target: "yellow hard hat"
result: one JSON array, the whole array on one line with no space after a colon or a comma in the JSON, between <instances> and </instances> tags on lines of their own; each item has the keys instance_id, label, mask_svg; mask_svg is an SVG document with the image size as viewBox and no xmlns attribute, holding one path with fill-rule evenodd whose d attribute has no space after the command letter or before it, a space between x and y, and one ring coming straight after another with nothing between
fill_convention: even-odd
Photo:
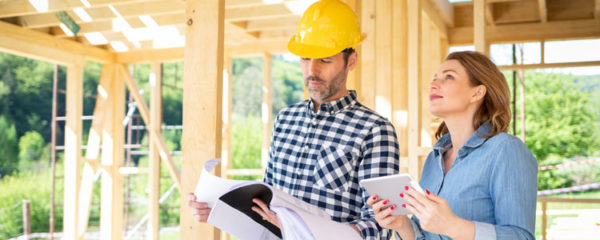
<instances>
[{"instance_id":1,"label":"yellow hard hat","mask_svg":"<svg viewBox=\"0 0 600 240\"><path fill-rule=\"evenodd\" d=\"M297 32L289 41L288 46L288 50L292 53L301 57L310 58L322 58L332 56L347 48L357 46L364 38L360 31L360 25L358 17L352 9L344 3L338 0L321 0L311 5L303 14L298 24Z\"/></svg>"}]
</instances>

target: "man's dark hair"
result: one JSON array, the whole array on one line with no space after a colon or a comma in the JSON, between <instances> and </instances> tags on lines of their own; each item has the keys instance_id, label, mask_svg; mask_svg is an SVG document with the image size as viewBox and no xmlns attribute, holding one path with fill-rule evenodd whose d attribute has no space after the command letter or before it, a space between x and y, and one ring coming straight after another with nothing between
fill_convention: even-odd
<instances>
[{"instance_id":1,"label":"man's dark hair","mask_svg":"<svg viewBox=\"0 0 600 240\"><path fill-rule=\"evenodd\" d=\"M351 47L347 48L343 50L342 51L345 63L345 65L347 65L349 56L356 51L355 50L355 49Z\"/></svg>"}]
</instances>

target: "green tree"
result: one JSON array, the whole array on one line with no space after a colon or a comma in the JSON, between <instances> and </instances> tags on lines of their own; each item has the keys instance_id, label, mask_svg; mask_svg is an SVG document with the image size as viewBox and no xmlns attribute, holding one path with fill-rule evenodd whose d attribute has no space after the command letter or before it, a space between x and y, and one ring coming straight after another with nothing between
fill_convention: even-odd
<instances>
[{"instance_id":1,"label":"green tree","mask_svg":"<svg viewBox=\"0 0 600 240\"><path fill-rule=\"evenodd\" d=\"M251 168L261 168L261 162L262 134L260 130L262 127L262 122L259 116L249 116L241 121L235 121L232 125L232 152L233 168L240 168L244 169Z\"/></svg>"},{"instance_id":2,"label":"green tree","mask_svg":"<svg viewBox=\"0 0 600 240\"><path fill-rule=\"evenodd\" d=\"M547 159L556 158L570 158L578 156L589 156L600 150L600 107L594 104L597 96L593 94L593 88L588 87L594 83L590 81L582 81L572 75L527 71L525 77L525 106L526 144L540 163L544 163ZM518 129L519 135L522 129Z\"/></svg>"},{"instance_id":3,"label":"green tree","mask_svg":"<svg viewBox=\"0 0 600 240\"><path fill-rule=\"evenodd\" d=\"M28 165L33 163L39 161L42 155L45 148L45 142L42 136L38 132L34 131L27 131L19 140L19 161L21 166Z\"/></svg>"},{"instance_id":4,"label":"green tree","mask_svg":"<svg viewBox=\"0 0 600 240\"><path fill-rule=\"evenodd\" d=\"M588 157L600 153L600 102L598 98L600 78L586 78L565 74L531 71L525 71L525 114L526 144L538 161L539 166L550 165L562 163L566 159L581 157ZM538 177L538 189L548 189L571 186L575 183L581 184L581 179L587 179L572 171L556 169L539 172ZM520 112L519 88L517 90L517 117ZM517 122L517 136L520 136L522 130L519 122ZM512 79L511 73L507 78Z\"/></svg>"},{"instance_id":5,"label":"green tree","mask_svg":"<svg viewBox=\"0 0 600 240\"><path fill-rule=\"evenodd\" d=\"M18 165L18 161L17 154L18 154L17 135L15 125L10 122L6 117L0 115L0 178L1 178L15 171Z\"/></svg>"}]
</instances>

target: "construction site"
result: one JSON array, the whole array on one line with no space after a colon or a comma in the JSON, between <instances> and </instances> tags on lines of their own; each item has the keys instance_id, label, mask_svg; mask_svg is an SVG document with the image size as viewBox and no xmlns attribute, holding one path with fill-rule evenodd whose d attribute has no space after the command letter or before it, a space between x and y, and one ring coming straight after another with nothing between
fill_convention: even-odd
<instances>
[{"instance_id":1,"label":"construction site","mask_svg":"<svg viewBox=\"0 0 600 240\"><path fill-rule=\"evenodd\" d=\"M11 238L114 239L160 239L164 231L175 232L178 239L230 239L229 235L208 224L200 223L193 219L186 195L194 190L205 162L214 158L224 159L213 174L224 177L261 179L266 169L274 118L274 61L291 57L287 47L290 36L294 35L302 14L314 0L0 0L0 52L50 63L54 66L52 97L44 100L51 104L51 146L52 188L49 229L41 234L27 229L28 198L9 211L24 215L22 234ZM434 0L342 0L357 12L365 39L357 48L359 62L347 78L347 88L356 91L360 102L390 120L395 128L400 146L400 172L419 177L425 160L436 140L435 132L441 121L429 113L429 84L438 67L452 50L474 50L493 57L503 53L507 60L497 64L506 75L513 95L511 133L525 141L525 81L523 71L585 67L595 69L600 76L600 52L589 51L591 57L562 61L549 60L563 42L591 41L600 43L600 0L484 0L462 1ZM600 197L564 198L553 194L598 190L600 182L588 183L538 191L538 216L536 224L540 239L593 239L600 235ZM249 168L234 167L233 143L234 61L247 58L260 59L262 74L259 102L261 129L260 167ZM539 172L598 164L600 155L553 164L540 164ZM182 94L181 106L181 116L164 107L164 91L178 92ZM84 94L84 70L95 71L99 77L93 94ZM177 226L164 227L160 225L161 213L177 219ZM130 190L143 183L147 196L133 196ZM89 223L91 208L99 208L99 222ZM63 169L54 169L59 155L64 156ZM93 105L93 111L84 114L84 104ZM180 204L165 206L169 199L178 199ZM62 185L62 195L57 195L54 190L57 184ZM146 210L130 213L132 204ZM162 119L171 114L175 120L166 124ZM63 83L59 77L59 68L67 74ZM586 211L572 210L573 205L583 205ZM564 206L560 211L550 207L556 204ZM138 79L147 79L142 88ZM166 141L167 134L177 142ZM62 229L55 228L60 220ZM304 100L309 97L304 88Z\"/></svg>"}]
</instances>

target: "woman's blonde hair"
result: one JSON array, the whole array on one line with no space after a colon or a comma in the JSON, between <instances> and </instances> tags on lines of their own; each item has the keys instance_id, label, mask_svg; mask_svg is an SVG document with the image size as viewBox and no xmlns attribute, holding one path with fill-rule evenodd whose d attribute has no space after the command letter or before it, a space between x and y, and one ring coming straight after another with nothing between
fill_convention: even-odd
<instances>
[{"instance_id":1,"label":"woman's blonde hair","mask_svg":"<svg viewBox=\"0 0 600 240\"><path fill-rule=\"evenodd\" d=\"M466 70L468 74L469 80L471 86L477 86L482 85L486 87L486 92L483 101L473 117L473 125L474 129L478 129L482 125L488 121L491 125L491 131L486 135L481 136L487 138L502 132L507 132L511 120L510 101L510 91L506 79L495 64L486 56L480 53L472 51L463 51L449 54L444 61L453 60L457 60ZM449 132L446 125L443 121L438 128L435 135L437 139Z\"/></svg>"}]
</instances>

